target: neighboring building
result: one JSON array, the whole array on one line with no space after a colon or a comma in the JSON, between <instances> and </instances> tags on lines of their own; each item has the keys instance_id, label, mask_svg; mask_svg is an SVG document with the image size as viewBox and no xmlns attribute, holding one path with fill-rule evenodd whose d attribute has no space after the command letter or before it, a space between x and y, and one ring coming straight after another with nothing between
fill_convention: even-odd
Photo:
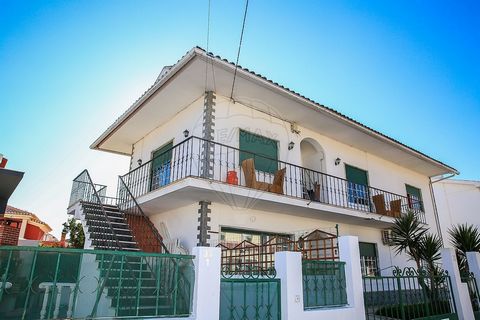
<instances>
[{"instance_id":1,"label":"neighboring building","mask_svg":"<svg viewBox=\"0 0 480 320\"><path fill-rule=\"evenodd\" d=\"M335 111L248 70L211 55L199 48L193 48L173 66L165 67L153 85L92 144L93 149L125 155L131 158L129 172L120 179L118 207L105 196L105 187L92 184L87 172L75 178L69 212L83 219L87 240L86 245L98 248L113 248L115 243L131 250L142 249L141 236L158 230L164 242L173 242L184 247L221 245L225 252L237 246L239 250L226 253L224 263L252 263L258 260L258 253L244 254L250 246L264 244L271 252L291 245L312 259L331 259L338 255L334 243L329 240L338 234L359 236L363 274L375 274L394 265L404 266L408 258L397 256L388 244L388 229L396 217L412 209L433 232L437 229L430 189L430 177L458 172L451 167ZM132 227L131 207L148 216L140 229L141 234ZM98 207L78 206L77 200L89 200L101 197L107 205L101 211ZM118 234L107 239L104 230ZM97 222L107 214L110 221ZM146 227L151 220L155 229Z\"/></svg>"},{"instance_id":2,"label":"neighboring building","mask_svg":"<svg viewBox=\"0 0 480 320\"><path fill-rule=\"evenodd\" d=\"M450 238L448 231L453 226L465 223L480 227L480 181L476 181L453 179L446 179L434 183L433 187L439 218L441 231L445 246L450 246Z\"/></svg>"},{"instance_id":3,"label":"neighboring building","mask_svg":"<svg viewBox=\"0 0 480 320\"><path fill-rule=\"evenodd\" d=\"M7 245L38 245L40 241L51 239L52 236L48 233L52 231L50 226L41 220L34 214L25 210L19 209L11 206L7 206L6 211L0 219L3 221L3 225L16 229L8 231L8 241L4 240L7 238L7 234L0 235L0 244ZM11 236L15 234L17 238Z\"/></svg>"},{"instance_id":4,"label":"neighboring building","mask_svg":"<svg viewBox=\"0 0 480 320\"><path fill-rule=\"evenodd\" d=\"M5 167L7 163L7 159L0 153L0 217L5 212L7 205L9 199L20 182L23 178L24 172L7 169Z\"/></svg>"}]
</instances>

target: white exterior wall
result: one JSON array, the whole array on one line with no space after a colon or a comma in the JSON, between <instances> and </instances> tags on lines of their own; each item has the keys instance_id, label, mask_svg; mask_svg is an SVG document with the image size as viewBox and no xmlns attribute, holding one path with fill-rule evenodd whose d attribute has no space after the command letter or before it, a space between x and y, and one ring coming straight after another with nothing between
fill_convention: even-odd
<instances>
[{"instance_id":1,"label":"white exterior wall","mask_svg":"<svg viewBox=\"0 0 480 320\"><path fill-rule=\"evenodd\" d=\"M450 241L450 237L447 230L456 225L466 223L476 226L480 226L480 217L479 213L480 203L480 181L445 180L433 184L435 196L443 238L445 246L451 246Z\"/></svg>"},{"instance_id":2,"label":"white exterior wall","mask_svg":"<svg viewBox=\"0 0 480 320\"><path fill-rule=\"evenodd\" d=\"M219 243L218 232L224 227L278 233L294 234L318 229L335 234L335 223L320 219L310 218L257 210L253 209L237 208L224 203L214 202L210 207L212 211L210 215L211 237L210 244L215 245ZM180 239L181 245L185 248L192 248L197 244L198 208L198 202L190 205L165 212L152 215L149 217L156 227L160 229L160 224L164 223L173 239ZM380 229L359 226L355 224L347 224L341 223L339 227L339 236L349 235L357 236L360 242L377 243L379 265L382 275L391 275L392 266L404 266L409 265L413 266L413 262L407 262L408 258L404 255L395 255L394 248L382 244Z\"/></svg>"},{"instance_id":3,"label":"white exterior wall","mask_svg":"<svg viewBox=\"0 0 480 320\"><path fill-rule=\"evenodd\" d=\"M324 152L326 173L341 178L346 178L345 163L368 171L369 186L406 196L406 190L405 183L421 189L426 215L427 223L432 226L432 233L436 229L428 177L380 158L371 154L324 136L317 132L304 128L299 124L300 134L295 134L290 131L290 123L279 119L287 116L279 114L277 118L238 103L234 103L223 97L217 95L215 111L215 141L220 143L239 148L239 129L246 130L278 141L279 159L297 165L302 166L300 143L303 139L312 139L320 145ZM135 144L133 149L132 164L134 169L137 165L137 160L141 158L144 163L151 159L153 152L165 144L173 140L174 145L184 140L183 131L188 128L190 135L202 137L203 97L200 97L165 124L157 128ZM288 144L291 140L296 144L292 150L288 150ZM337 167L334 163L337 157L343 161ZM270 107L272 114L277 114L274 107Z\"/></svg>"},{"instance_id":4,"label":"white exterior wall","mask_svg":"<svg viewBox=\"0 0 480 320\"><path fill-rule=\"evenodd\" d=\"M215 141L239 148L239 129L243 129L278 141L279 160L302 166L300 147L300 142L304 139L309 138L319 143L324 152L326 173L341 178L346 178L345 163L368 171L369 186L406 196L406 183L421 189L426 215L427 223L432 226L431 231L436 232L432 201L429 186L429 178L412 170L400 166L373 155L327 137L298 125L300 131L298 135L291 132L289 123L270 116L264 113L256 111L239 103L234 103L221 97L217 97L215 129ZM288 144L291 140L296 144L292 150L288 150ZM337 167L334 163L337 157L343 161ZM279 115L284 119L287 115ZM276 111L272 108L272 114Z\"/></svg>"},{"instance_id":5,"label":"white exterior wall","mask_svg":"<svg viewBox=\"0 0 480 320\"><path fill-rule=\"evenodd\" d=\"M427 221L431 232L436 232L432 201L429 189L429 178L412 170L400 166L376 156L322 135L318 133L298 125L299 134L292 133L289 122L279 120L288 116L279 114L275 117L235 102L217 95L215 110L215 141L234 147L239 148L239 129L259 134L278 141L279 159L302 167L300 144L303 139L308 139L322 147L325 159L323 164L326 174L346 178L345 163L368 171L369 186L406 196L406 183L421 189ZM334 223L320 219L309 218L277 213L231 207L226 198L226 203L212 202L211 226L213 242L218 243L214 239L221 226L275 232L289 233L312 230L317 228L334 233ZM180 112L170 121L154 130L134 145L132 161L133 167L137 167L137 160L142 159L144 163L151 159L153 151L173 140L174 145L184 140L183 131L188 128L190 135L202 137L203 98L202 96ZM190 205L151 215L152 222L159 228L162 221L166 226L172 239L180 239L183 248L190 248L197 245L198 202ZM380 230L374 227L361 227L354 223L350 224L340 224L340 235L351 235L358 236L360 241L377 243L380 268L389 274L391 265L405 265L407 257L395 256L393 248L383 245ZM291 140L296 144L292 150L288 150L288 144ZM339 166L334 164L337 157L342 160ZM275 108L271 107L271 114L276 114Z\"/></svg>"},{"instance_id":6,"label":"white exterior wall","mask_svg":"<svg viewBox=\"0 0 480 320\"><path fill-rule=\"evenodd\" d=\"M130 171L138 166L137 162L140 158L144 164L151 159L154 151L173 140L173 145L175 145L186 139L185 138L183 132L186 128L190 132L190 136L202 137L203 105L203 97L200 97L178 113L173 118L163 125L158 127L143 138L134 144ZM161 110L159 110L159 118L161 118Z\"/></svg>"}]
</instances>

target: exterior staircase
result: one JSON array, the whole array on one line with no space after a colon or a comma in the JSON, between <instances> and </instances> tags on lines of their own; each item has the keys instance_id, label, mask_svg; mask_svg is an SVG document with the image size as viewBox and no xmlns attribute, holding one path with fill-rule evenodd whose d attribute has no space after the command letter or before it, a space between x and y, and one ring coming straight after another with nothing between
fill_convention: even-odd
<instances>
[{"instance_id":1,"label":"exterior staircase","mask_svg":"<svg viewBox=\"0 0 480 320\"><path fill-rule=\"evenodd\" d=\"M144 214L127 187L120 178L119 185L118 198L110 198L105 196L105 186L93 184L89 175L85 169L74 181L71 195L69 212L82 222L85 234L85 248L108 251L96 253L96 259L102 284L102 292L106 293L116 317L125 316L134 316L188 315L190 308L188 301L191 293L191 284L181 276L179 271L182 267L177 260L166 256L146 255L142 252L163 253L169 253L158 231ZM130 251L130 254L116 254L110 251Z\"/></svg>"},{"instance_id":2,"label":"exterior staircase","mask_svg":"<svg viewBox=\"0 0 480 320\"><path fill-rule=\"evenodd\" d=\"M113 250L140 251L138 245L133 236L123 213L120 212L118 206L108 205L103 205L108 221L104 216L99 204L91 202L82 202L83 219L85 226L85 234L88 239L86 239L90 244L90 248L101 250ZM121 246L117 246L117 239L120 245ZM111 225L111 229L109 225L109 221Z\"/></svg>"}]
</instances>

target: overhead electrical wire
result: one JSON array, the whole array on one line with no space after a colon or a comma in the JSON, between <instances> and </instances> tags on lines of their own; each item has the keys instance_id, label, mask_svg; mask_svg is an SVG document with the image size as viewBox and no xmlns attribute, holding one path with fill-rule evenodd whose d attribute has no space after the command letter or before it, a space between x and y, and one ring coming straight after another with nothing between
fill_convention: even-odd
<instances>
[{"instance_id":1,"label":"overhead electrical wire","mask_svg":"<svg viewBox=\"0 0 480 320\"><path fill-rule=\"evenodd\" d=\"M206 62L205 69L205 91L207 91L208 73L208 58L209 46L210 26L210 16L211 4L211 0L209 0L208 3L207 25L206 47Z\"/></svg>"},{"instance_id":2,"label":"overhead electrical wire","mask_svg":"<svg viewBox=\"0 0 480 320\"><path fill-rule=\"evenodd\" d=\"M242 26L239 44L237 55L233 79L231 92L230 99L233 100L233 95L236 77L241 49L243 38L244 31L245 27L246 18L248 9L249 0L246 0L245 8Z\"/></svg>"}]
</instances>

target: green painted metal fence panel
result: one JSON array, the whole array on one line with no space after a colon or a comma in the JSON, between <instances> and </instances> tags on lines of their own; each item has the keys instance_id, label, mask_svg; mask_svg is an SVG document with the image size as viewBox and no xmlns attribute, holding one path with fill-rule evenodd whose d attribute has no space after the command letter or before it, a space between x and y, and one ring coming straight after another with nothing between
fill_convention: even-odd
<instances>
[{"instance_id":1,"label":"green painted metal fence panel","mask_svg":"<svg viewBox=\"0 0 480 320\"><path fill-rule=\"evenodd\" d=\"M455 302L451 289L452 286L450 278L446 272L442 272L431 275L422 270L418 272L412 268L406 268L403 270L395 269L392 276L363 277L363 284L366 319L371 320L397 319L404 320L423 319L427 320L444 319L458 320Z\"/></svg>"},{"instance_id":2,"label":"green painted metal fence panel","mask_svg":"<svg viewBox=\"0 0 480 320\"><path fill-rule=\"evenodd\" d=\"M231 278L231 279L221 279L220 312L220 320L281 320L280 283L280 279L273 279L263 278L255 279Z\"/></svg>"},{"instance_id":3,"label":"green painted metal fence panel","mask_svg":"<svg viewBox=\"0 0 480 320\"><path fill-rule=\"evenodd\" d=\"M0 247L0 320L25 319L70 319L110 317L120 318L129 317L141 318L156 316L189 316L192 309L194 270L192 256L161 254L129 253L122 251L108 251L28 247Z\"/></svg>"},{"instance_id":4,"label":"green painted metal fence panel","mask_svg":"<svg viewBox=\"0 0 480 320\"><path fill-rule=\"evenodd\" d=\"M345 263L336 261L325 261L303 260L302 263L303 289L304 305L304 309L310 309L326 307L343 306L347 304L346 282L345 275Z\"/></svg>"}]
</instances>

